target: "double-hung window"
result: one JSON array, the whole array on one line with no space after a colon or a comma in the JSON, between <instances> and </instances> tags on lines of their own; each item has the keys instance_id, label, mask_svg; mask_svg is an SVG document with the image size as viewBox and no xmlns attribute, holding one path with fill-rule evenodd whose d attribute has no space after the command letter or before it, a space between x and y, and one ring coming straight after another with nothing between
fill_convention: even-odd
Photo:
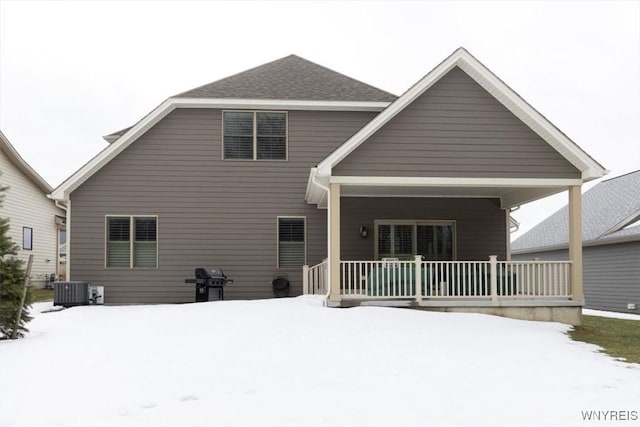
<instances>
[{"instance_id":1,"label":"double-hung window","mask_svg":"<svg viewBox=\"0 0 640 427\"><path fill-rule=\"evenodd\" d=\"M153 216L107 216L106 221L106 267L123 268L157 268L157 217Z\"/></svg>"},{"instance_id":2,"label":"double-hung window","mask_svg":"<svg viewBox=\"0 0 640 427\"><path fill-rule=\"evenodd\" d=\"M305 217L278 217L278 267L302 267L306 262L305 227Z\"/></svg>"},{"instance_id":3,"label":"double-hung window","mask_svg":"<svg viewBox=\"0 0 640 427\"><path fill-rule=\"evenodd\" d=\"M287 113L283 112L253 111L223 111L223 159L266 160L287 160Z\"/></svg>"}]
</instances>

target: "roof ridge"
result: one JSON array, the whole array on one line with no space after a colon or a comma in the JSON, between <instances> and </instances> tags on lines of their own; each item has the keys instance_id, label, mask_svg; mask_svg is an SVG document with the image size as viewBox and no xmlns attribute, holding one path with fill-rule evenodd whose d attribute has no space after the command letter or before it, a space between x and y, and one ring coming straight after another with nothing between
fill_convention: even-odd
<instances>
[{"instance_id":1,"label":"roof ridge","mask_svg":"<svg viewBox=\"0 0 640 427\"><path fill-rule=\"evenodd\" d=\"M385 93L386 94L397 98L398 96L394 94L383 89L377 87L358 79L352 77L328 67L305 58L294 54L292 54L287 57L295 57L303 60L312 64L316 66L324 69L359 83L373 88Z\"/></svg>"},{"instance_id":2,"label":"roof ridge","mask_svg":"<svg viewBox=\"0 0 640 427\"><path fill-rule=\"evenodd\" d=\"M210 85L215 84L220 82L237 76L244 73L250 72L257 69L274 63L290 57L296 57L301 58L294 54L292 54L255 66L245 70L240 71L231 75L226 76L212 82L209 82L199 86L169 97L169 98L173 98L180 97L184 94L190 92L203 88Z\"/></svg>"},{"instance_id":3,"label":"roof ridge","mask_svg":"<svg viewBox=\"0 0 640 427\"><path fill-rule=\"evenodd\" d=\"M394 94L307 59L295 54L291 54L274 60L233 74L174 95L169 98L198 98L281 99L352 101L391 102L398 98Z\"/></svg>"}]
</instances>

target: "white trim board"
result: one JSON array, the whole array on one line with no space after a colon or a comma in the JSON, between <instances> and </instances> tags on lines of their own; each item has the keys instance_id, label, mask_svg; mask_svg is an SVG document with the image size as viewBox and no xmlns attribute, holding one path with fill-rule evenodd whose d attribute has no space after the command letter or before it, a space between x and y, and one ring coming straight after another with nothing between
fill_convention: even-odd
<instances>
[{"instance_id":1,"label":"white trim board","mask_svg":"<svg viewBox=\"0 0 640 427\"><path fill-rule=\"evenodd\" d=\"M606 174L605 168L592 158L494 74L462 47L454 52L377 116L321 162L317 167L320 176L330 176L333 168L343 160L370 137L432 86L456 66L460 68L535 132L578 169L582 172L582 180L588 180L598 178Z\"/></svg>"},{"instance_id":2,"label":"white trim board","mask_svg":"<svg viewBox=\"0 0 640 427\"><path fill-rule=\"evenodd\" d=\"M551 179L529 178L485 178L441 177L382 177L360 176L331 176L328 182L333 183L348 185L387 186L416 186L439 187L489 187L493 188L500 187L506 188L513 187L517 188L530 187L534 188L545 187L564 187L583 184L581 179Z\"/></svg>"}]
</instances>

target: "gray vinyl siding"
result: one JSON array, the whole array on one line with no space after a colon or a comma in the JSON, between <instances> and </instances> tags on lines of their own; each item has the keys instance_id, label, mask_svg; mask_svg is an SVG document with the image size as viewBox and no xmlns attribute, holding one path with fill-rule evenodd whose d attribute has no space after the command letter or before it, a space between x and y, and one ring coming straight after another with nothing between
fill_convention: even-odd
<instances>
[{"instance_id":1,"label":"gray vinyl siding","mask_svg":"<svg viewBox=\"0 0 640 427\"><path fill-rule=\"evenodd\" d=\"M417 176L440 177L503 177L526 178L580 178L579 171L499 102L459 68L456 67L392 119L334 168L333 175L340 176Z\"/></svg>"},{"instance_id":2,"label":"gray vinyl siding","mask_svg":"<svg viewBox=\"0 0 640 427\"><path fill-rule=\"evenodd\" d=\"M291 295L302 293L301 268L277 269L277 216L306 216L307 264L314 265L326 257L326 211L306 203L304 199L310 169L370 120L376 113L356 112L314 112L292 111L288 112L288 161L222 161L222 115L220 110L204 109L176 109L71 194L71 278L105 286L106 303L155 303L194 301L194 286L184 284L184 278L192 277L195 267L220 267L236 282L225 290L225 299L272 298L271 281L275 273L286 273L291 281ZM105 269L105 215L158 215L158 269Z\"/></svg>"},{"instance_id":3,"label":"gray vinyl siding","mask_svg":"<svg viewBox=\"0 0 640 427\"><path fill-rule=\"evenodd\" d=\"M457 260L488 260L489 255L496 255L503 261L506 257L506 216L497 199L425 198L387 198L343 197L341 201L341 259L346 260L373 260L375 248L374 220L454 220L456 224ZM359 230L363 225L370 231L367 238L360 237Z\"/></svg>"},{"instance_id":4,"label":"gray vinyl siding","mask_svg":"<svg viewBox=\"0 0 640 427\"><path fill-rule=\"evenodd\" d=\"M630 242L624 243L583 247L583 277L585 300L585 308L610 311L640 313L640 242ZM535 257L545 260L568 260L568 250L552 251L513 255L513 259L524 260L529 260ZM634 312L627 310L627 303L635 303L637 308Z\"/></svg>"}]
</instances>

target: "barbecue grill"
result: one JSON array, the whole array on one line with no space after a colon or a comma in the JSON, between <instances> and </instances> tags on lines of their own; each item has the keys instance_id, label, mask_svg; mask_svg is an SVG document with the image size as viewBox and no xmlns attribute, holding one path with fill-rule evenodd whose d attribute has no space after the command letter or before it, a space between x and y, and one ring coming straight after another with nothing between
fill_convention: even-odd
<instances>
[{"instance_id":1,"label":"barbecue grill","mask_svg":"<svg viewBox=\"0 0 640 427\"><path fill-rule=\"evenodd\" d=\"M224 296L223 290L226 285L233 284L233 280L227 278L222 269L218 268L195 268L195 279L185 279L185 283L195 283L195 302L201 302L223 300Z\"/></svg>"}]
</instances>

